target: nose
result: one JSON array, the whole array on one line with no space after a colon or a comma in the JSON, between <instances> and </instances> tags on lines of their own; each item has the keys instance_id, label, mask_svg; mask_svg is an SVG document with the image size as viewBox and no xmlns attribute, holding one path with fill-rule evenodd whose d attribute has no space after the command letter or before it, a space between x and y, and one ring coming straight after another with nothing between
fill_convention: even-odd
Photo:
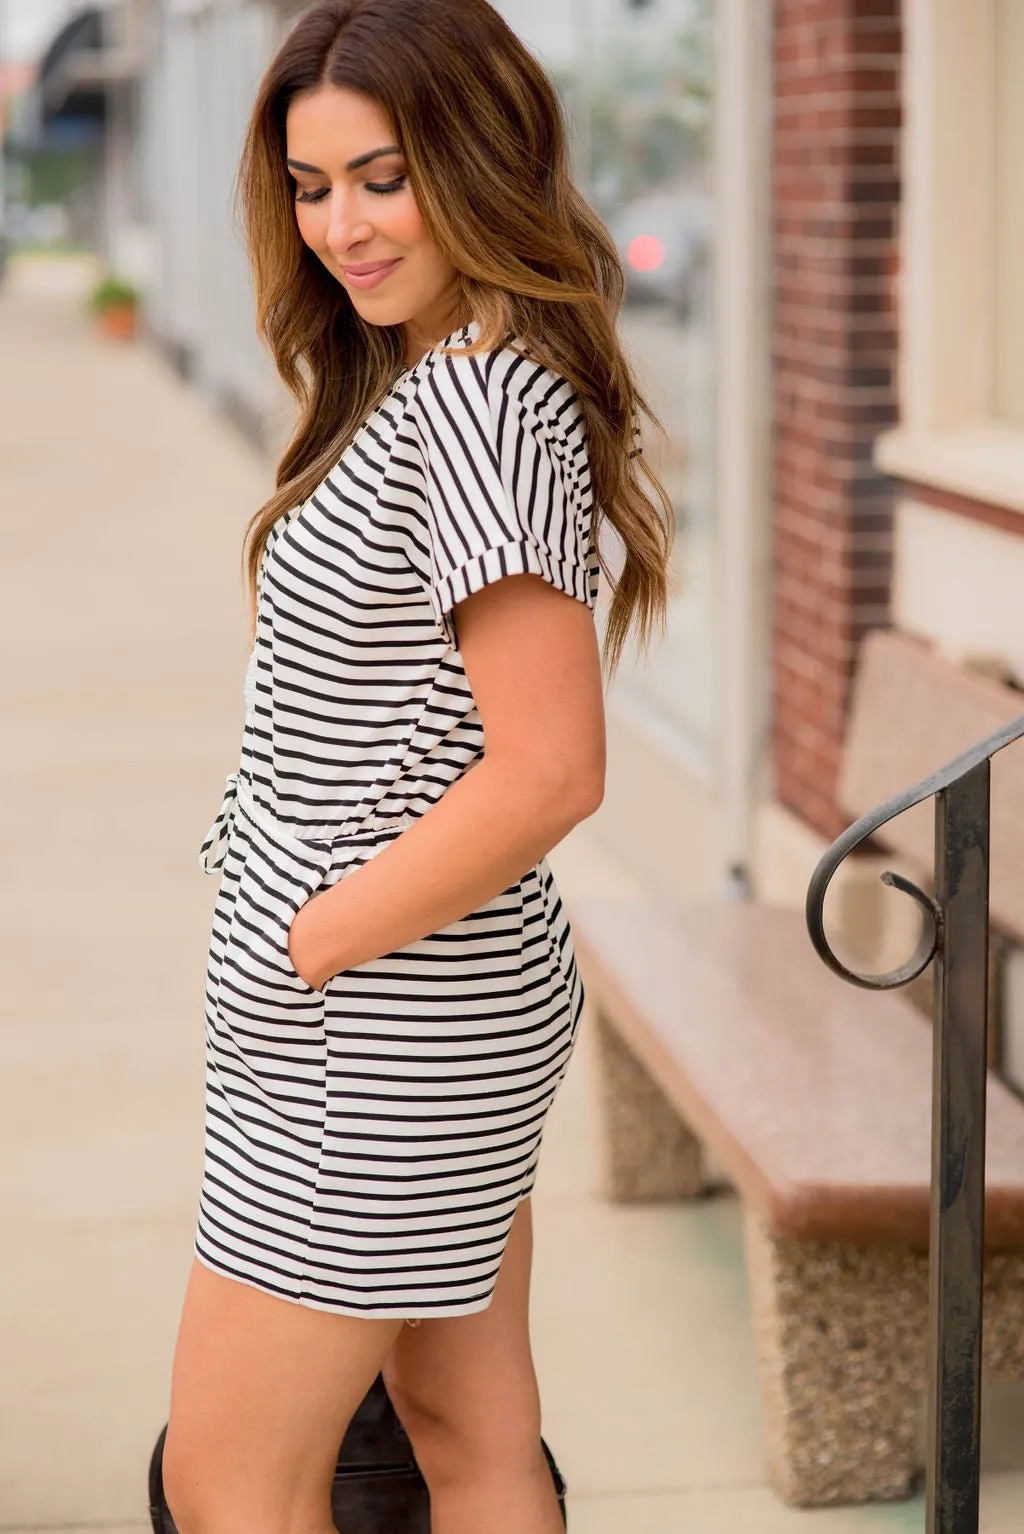
<instances>
[{"instance_id":1,"label":"nose","mask_svg":"<svg viewBox=\"0 0 1024 1534\"><path fill-rule=\"evenodd\" d=\"M352 195L346 187L340 187L332 192L326 241L330 254L338 261L352 253L353 249L366 242L373 234L373 225L366 218L365 211L356 209Z\"/></svg>"}]
</instances>

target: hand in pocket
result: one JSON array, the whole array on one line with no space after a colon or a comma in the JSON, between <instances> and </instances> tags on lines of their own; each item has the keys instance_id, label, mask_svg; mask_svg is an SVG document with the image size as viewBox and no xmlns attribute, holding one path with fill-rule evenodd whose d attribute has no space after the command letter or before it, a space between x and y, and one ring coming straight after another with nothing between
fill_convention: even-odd
<instances>
[{"instance_id":1,"label":"hand in pocket","mask_svg":"<svg viewBox=\"0 0 1024 1534\"><path fill-rule=\"evenodd\" d=\"M289 929L287 944L288 957L294 971L305 984L316 991L321 991L338 970L331 953L330 908L322 905L316 910L312 909L329 890L318 890L299 907Z\"/></svg>"}]
</instances>

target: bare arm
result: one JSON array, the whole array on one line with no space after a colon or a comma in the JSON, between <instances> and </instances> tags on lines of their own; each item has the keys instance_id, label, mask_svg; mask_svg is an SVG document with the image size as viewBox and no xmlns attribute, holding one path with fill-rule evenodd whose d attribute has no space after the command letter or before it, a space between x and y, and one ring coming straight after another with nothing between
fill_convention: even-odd
<instances>
[{"instance_id":1,"label":"bare arm","mask_svg":"<svg viewBox=\"0 0 1024 1534\"><path fill-rule=\"evenodd\" d=\"M319 990L332 975L403 947L441 929L482 906L518 880L578 822L596 811L604 790L605 744L602 680L593 615L580 601L564 595L533 574L504 577L456 606L455 615L464 668L485 729L485 756L378 856L298 911L288 943L293 965L305 981Z\"/></svg>"}]
</instances>

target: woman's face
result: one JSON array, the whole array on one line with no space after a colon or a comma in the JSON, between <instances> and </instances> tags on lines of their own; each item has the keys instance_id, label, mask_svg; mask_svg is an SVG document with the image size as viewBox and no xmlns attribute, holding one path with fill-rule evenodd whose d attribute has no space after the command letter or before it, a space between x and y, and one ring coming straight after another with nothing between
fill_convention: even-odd
<instances>
[{"instance_id":1,"label":"woman's face","mask_svg":"<svg viewBox=\"0 0 1024 1534\"><path fill-rule=\"evenodd\" d=\"M457 272L430 239L409 183L406 164L388 116L374 100L356 92L327 85L295 97L288 110L286 126L288 169L295 183L297 225L302 239L345 289L356 311L369 325L405 327L409 364L455 328L458 293Z\"/></svg>"}]
</instances>

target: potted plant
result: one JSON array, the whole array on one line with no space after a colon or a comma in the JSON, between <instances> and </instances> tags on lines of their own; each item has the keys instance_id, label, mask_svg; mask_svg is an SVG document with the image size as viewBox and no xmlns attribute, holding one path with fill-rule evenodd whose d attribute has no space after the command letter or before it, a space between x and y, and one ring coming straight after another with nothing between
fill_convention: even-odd
<instances>
[{"instance_id":1,"label":"potted plant","mask_svg":"<svg viewBox=\"0 0 1024 1534\"><path fill-rule=\"evenodd\" d=\"M109 273L95 287L90 298L90 308L96 319L98 327L103 334L116 340L131 340L136 335L139 299L139 292L131 283Z\"/></svg>"}]
</instances>

